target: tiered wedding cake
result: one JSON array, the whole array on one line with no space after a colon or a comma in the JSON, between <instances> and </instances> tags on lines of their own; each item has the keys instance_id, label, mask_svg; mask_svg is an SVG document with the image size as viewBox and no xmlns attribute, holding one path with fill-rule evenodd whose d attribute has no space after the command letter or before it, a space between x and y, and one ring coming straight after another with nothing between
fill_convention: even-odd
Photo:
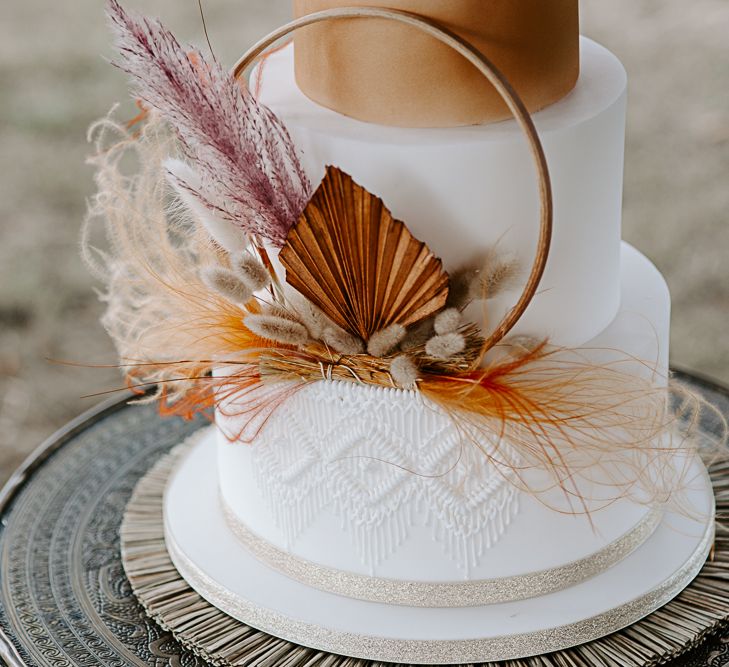
<instances>
[{"instance_id":1,"label":"tiered wedding cake","mask_svg":"<svg viewBox=\"0 0 729 667\"><path fill-rule=\"evenodd\" d=\"M666 412L670 297L663 278L650 261L620 238L627 75L614 54L578 34L577 0L364 1L345 11L338 0L296 0L297 37L261 59L248 84L260 107L195 52L187 56L163 28L136 22L112 4L123 48L122 67L133 75L143 101L177 129L184 160L162 160L173 145L157 130L142 137L197 226L170 225L160 212L162 253L141 247L132 231L117 233L119 254L107 323L124 357L138 364L131 378L157 382L164 407L182 414L215 404L216 426L188 455L170 481L165 500L166 545L178 570L199 593L234 617L270 633L325 650L377 659L432 663L506 659L570 646L614 631L642 617L676 595L699 570L712 543L713 500L704 467L691 447L673 435L671 415ZM538 188L528 142L497 92L455 48L466 43L483 52L510 81L529 110L546 156L551 183ZM532 263L549 252L538 289L509 335L490 344L490 332L514 312ZM164 196L153 189L141 193L154 203L135 219L136 230L152 226ZM544 236L544 216L553 200L553 234ZM415 12L418 16L366 9L374 7Z\"/></svg>"},{"instance_id":2,"label":"tiered wedding cake","mask_svg":"<svg viewBox=\"0 0 729 667\"><path fill-rule=\"evenodd\" d=\"M261 558L309 584L368 599L435 606L475 604L535 595L574 584L622 558L644 540L658 524L654 510L629 500L613 503L588 521L584 516L557 512L520 492L444 414L414 391L323 380L298 393L271 419L252 447L242 447L233 439L240 426L219 414L219 469L222 505L233 528ZM620 62L606 49L583 37L580 43L580 75L573 90L533 116L547 155L554 192L555 232L540 291L515 329L518 334L548 338L556 344L622 352L646 363L644 371L666 381L670 298L662 276L644 256L620 241L626 77ZM267 58L252 79L260 100L283 120L301 152L311 182L322 181L326 164L338 165L386 202L392 213L439 254L449 272L496 245L528 265L537 244L538 197L529 152L520 129L513 120L460 127L411 129L363 122L316 104L296 84L294 61L295 42ZM303 68L335 50L337 25L328 33L309 36ZM429 71L430 42L420 54L417 43L394 55L390 79L400 77L398 56L418 58L417 70ZM334 88L350 78L346 62L327 60L325 79ZM372 107L388 104L373 65L365 82ZM518 454L494 436L494 441L478 443L518 462ZM491 308L503 309L515 301L519 290L508 290ZM448 81L433 80L440 96L450 96ZM563 505L555 488L548 504ZM312 78L305 68L297 78L308 83ZM472 3L457 3L463 11L473 11ZM400 39L407 40L412 32L403 27ZM477 304L466 315L479 317ZM386 51L390 43L372 42ZM516 578L511 584L493 579ZM361 41L370 35L348 35ZM565 23L576 31L576 20ZM412 104L415 117L422 107Z\"/></svg>"}]
</instances>

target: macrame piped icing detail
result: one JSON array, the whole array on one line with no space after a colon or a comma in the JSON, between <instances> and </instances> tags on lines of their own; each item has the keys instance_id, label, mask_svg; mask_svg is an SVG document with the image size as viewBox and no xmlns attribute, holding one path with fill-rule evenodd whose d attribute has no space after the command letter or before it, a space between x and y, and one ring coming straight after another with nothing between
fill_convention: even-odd
<instances>
[{"instance_id":1,"label":"macrame piped icing detail","mask_svg":"<svg viewBox=\"0 0 729 667\"><path fill-rule=\"evenodd\" d=\"M363 565L371 575L408 541L410 529L417 525L427 525L446 556L468 577L472 568L478 565L485 551L498 542L518 510L518 490L505 476L484 461L484 454L440 410L417 392L324 380L306 387L290 399L286 420L273 418L262 432L252 451L251 461L256 481L277 525L284 535L287 549L295 551L297 543L322 511L331 512L339 519ZM501 444L498 454L514 465L515 457ZM495 443L479 443L481 447L493 451Z\"/></svg>"}]
</instances>

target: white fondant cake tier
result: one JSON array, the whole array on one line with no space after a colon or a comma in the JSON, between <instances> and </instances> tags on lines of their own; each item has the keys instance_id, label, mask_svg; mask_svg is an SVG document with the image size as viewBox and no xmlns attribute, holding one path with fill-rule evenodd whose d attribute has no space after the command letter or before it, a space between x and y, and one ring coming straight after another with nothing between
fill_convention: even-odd
<instances>
[{"instance_id":1,"label":"white fondant cake tier","mask_svg":"<svg viewBox=\"0 0 729 667\"><path fill-rule=\"evenodd\" d=\"M535 172L525 140L514 121L471 127L439 129L394 128L363 123L316 105L299 91L294 80L292 47L288 47L267 58L255 86L261 100L285 122L302 155L303 163L314 185L321 180L326 164L337 165L386 203L395 217L399 218L442 259L448 271L475 260L494 244L518 257L525 268L532 264L538 231L538 197ZM532 116L545 149L553 187L555 226L549 261L538 294L517 326L516 333L550 335L557 345L581 345L603 330L615 316L619 302L619 267L626 77L623 67L609 51L584 37L581 42L581 73L576 86L569 96ZM517 295L510 291L496 303L494 313L512 306Z\"/></svg>"},{"instance_id":2,"label":"white fondant cake tier","mask_svg":"<svg viewBox=\"0 0 729 667\"><path fill-rule=\"evenodd\" d=\"M397 663L448 664L507 660L564 649L614 632L645 616L677 595L700 571L713 542L713 497L711 485L701 460L695 459L687 472L687 499L694 510L691 515L667 512L658 528L642 545L611 568L567 589L527 600L458 608L429 608L363 601L315 589L266 566L234 536L220 511L214 443L203 430L196 446L178 465L167 484L164 502L165 541L171 558L178 571L199 594L226 613L248 625L296 643L339 654Z\"/></svg>"},{"instance_id":3,"label":"white fondant cake tier","mask_svg":"<svg viewBox=\"0 0 729 667\"><path fill-rule=\"evenodd\" d=\"M239 429L234 418L219 416L218 456L221 497L230 522L244 538L249 533L283 569L292 567L309 580L328 574L309 565L365 577L426 583L474 582L511 577L521 578L586 560L582 573L589 577L596 563L604 568L628 552L615 543L638 545L637 535L649 535L650 509L623 499L593 514L594 529L584 516L556 512L526 493L520 493L474 447L466 445L446 415L415 392L324 381L310 384L292 397L274 414L251 446L230 441L223 433L236 434ZM632 247L624 244L622 254L621 308L611 324L583 349L595 358L635 357L635 372L666 371L670 301L665 282L652 264ZM534 586L532 594L547 593L550 576ZM497 457L519 458L502 444ZM547 503L559 506L559 492ZM286 554L293 557L293 565L284 563ZM571 583L566 575L560 585Z\"/></svg>"}]
</instances>

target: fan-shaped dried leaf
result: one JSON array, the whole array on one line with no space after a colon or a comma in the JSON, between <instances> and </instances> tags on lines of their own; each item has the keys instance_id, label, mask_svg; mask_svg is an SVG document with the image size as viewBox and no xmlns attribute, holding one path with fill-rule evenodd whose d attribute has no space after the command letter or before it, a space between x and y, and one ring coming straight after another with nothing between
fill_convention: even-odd
<instances>
[{"instance_id":1,"label":"fan-shaped dried leaf","mask_svg":"<svg viewBox=\"0 0 729 667\"><path fill-rule=\"evenodd\" d=\"M325 177L309 202L298 222L290 231L279 257L286 270L286 281L316 305L337 325L366 341L375 333L396 322L406 326L416 323L441 309L445 304L448 292L448 275L443 271L441 262L424 243L415 239L403 223L394 219L381 200L353 181L351 177L336 167L328 167Z\"/></svg>"}]
</instances>

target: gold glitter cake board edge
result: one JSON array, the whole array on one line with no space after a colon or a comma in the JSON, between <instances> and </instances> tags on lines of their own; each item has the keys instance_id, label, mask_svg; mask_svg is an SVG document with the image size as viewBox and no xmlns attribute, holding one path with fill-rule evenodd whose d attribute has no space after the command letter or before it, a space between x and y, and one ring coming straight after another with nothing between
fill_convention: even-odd
<instances>
[{"instance_id":1,"label":"gold glitter cake board edge","mask_svg":"<svg viewBox=\"0 0 729 667\"><path fill-rule=\"evenodd\" d=\"M211 604L194 591L174 566L164 539L163 499L167 481L177 464L197 441L201 433L196 433L161 459L138 483L128 505L121 528L122 561L134 593L150 617L176 637L186 647L214 665L263 665L349 667L361 667L385 664L376 661L336 655L301 646L262 632L231 617ZM712 558L705 564L696 578L675 598L638 622L603 638L553 653L508 661L509 667L542 667L570 665L598 665L626 667L661 664L684 653L700 643L705 636L718 628L729 614L729 462L710 468L717 509L716 538Z\"/></svg>"}]
</instances>

